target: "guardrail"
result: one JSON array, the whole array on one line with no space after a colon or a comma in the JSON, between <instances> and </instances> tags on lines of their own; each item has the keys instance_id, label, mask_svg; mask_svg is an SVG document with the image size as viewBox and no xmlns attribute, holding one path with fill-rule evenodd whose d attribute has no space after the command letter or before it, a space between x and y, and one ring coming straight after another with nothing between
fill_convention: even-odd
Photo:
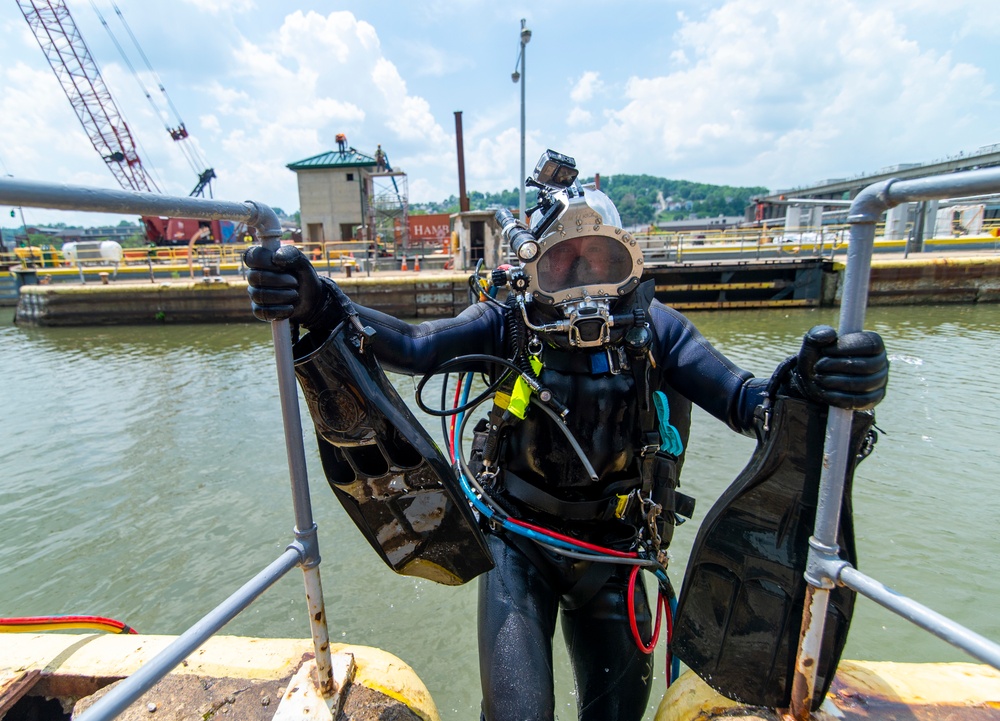
<instances>
[{"instance_id":1,"label":"guardrail","mask_svg":"<svg viewBox=\"0 0 1000 721\"><path fill-rule=\"evenodd\" d=\"M830 590L838 585L848 587L986 663L1000 669L1000 646L863 574L841 557L837 537L848 459L852 411L831 407L829 411L814 532L811 538L805 577L808 582L800 640L792 689L791 714L801 721L808 719L815 689ZM908 180L889 180L869 186L856 196L849 209L850 237L839 328L841 334L862 330L867 302L870 268L877 222L882 213L900 203L977 195L1000 192L1000 167Z\"/></svg>"},{"instance_id":2,"label":"guardrail","mask_svg":"<svg viewBox=\"0 0 1000 721\"><path fill-rule=\"evenodd\" d=\"M325 610L319 572L320 561L317 532L311 509L302 428L294 373L289 322L284 320L271 323L295 522L294 539L280 556L175 640L170 645L81 714L79 721L108 721L114 718L295 566L303 568L308 611L321 693L327 700L335 694ZM276 249L280 245L281 228L276 215L268 206L251 201L237 203L198 198L184 198L0 178L0 204L31 207L138 215L159 215L216 220L237 220L255 228L263 245Z\"/></svg>"},{"instance_id":3,"label":"guardrail","mask_svg":"<svg viewBox=\"0 0 1000 721\"><path fill-rule=\"evenodd\" d=\"M677 262L723 258L737 258L741 260L783 257L823 257L832 258L839 254L846 254L849 245L850 225L807 228L796 231L784 231L781 227L767 231L756 229L741 229L708 233L669 233L635 234L635 238L642 248L646 263ZM987 250L1000 251L1000 226L995 226L976 235L967 234L939 236L924 239L922 253L956 249ZM903 253L905 257L910 255L909 230L906 238L888 239L880 237L881 225L876 227L874 249L878 253Z\"/></svg>"}]
</instances>

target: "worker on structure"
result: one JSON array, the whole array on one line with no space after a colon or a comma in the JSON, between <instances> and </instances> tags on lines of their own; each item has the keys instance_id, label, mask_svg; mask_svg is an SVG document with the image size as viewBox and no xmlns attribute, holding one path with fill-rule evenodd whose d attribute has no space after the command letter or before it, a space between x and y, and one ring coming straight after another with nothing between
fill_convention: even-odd
<instances>
[{"instance_id":1,"label":"worker on structure","mask_svg":"<svg viewBox=\"0 0 1000 721\"><path fill-rule=\"evenodd\" d=\"M652 614L642 580L619 556L655 539L654 557L664 564L677 513L690 515L693 501L675 490L690 427L692 401L739 433L751 435L758 426L755 415L769 397L769 383L736 366L708 342L684 315L653 299L653 281L641 282L643 252L624 230L617 209L605 193L577 182L573 159L549 151L540 159L533 182L541 197L526 226L504 210L497 215L521 265L493 270L492 285L508 288L507 301L477 302L454 318L411 324L377 311L353 305L331 279L318 276L306 257L291 245L273 251L256 245L245 253L253 312L261 320L286 319L309 330L310 362L323 366L326 349L353 325L366 327L363 341L385 369L406 374L426 374L459 356L493 356L506 368L516 368L540 390L519 419L505 407L518 392L500 385L488 423L478 425L472 473L503 512L481 524L495 566L480 578L478 618L483 720L497 721L554 719L553 640L559 614L576 682L579 719L589 721L639 721L646 711L653 674L651 653L639 647L638 637L651 638ZM870 409L883 399L889 367L881 338L874 331L839 335L826 325L808 331L794 367L782 384L784 392L812 402L852 409ZM555 537L607 551L597 562L517 533L501 521L509 518ZM347 417L333 401L350 393L313 390L306 397L328 399L321 412L341 425ZM395 447L396 438L380 439L379 447ZM386 529L368 528L373 537Z\"/></svg>"},{"instance_id":2,"label":"worker on structure","mask_svg":"<svg viewBox=\"0 0 1000 721\"><path fill-rule=\"evenodd\" d=\"M337 133L335 137L338 147L339 153L344 154L347 149L347 139L345 133Z\"/></svg>"},{"instance_id":3,"label":"worker on structure","mask_svg":"<svg viewBox=\"0 0 1000 721\"><path fill-rule=\"evenodd\" d=\"M382 149L380 144L379 144L375 153L375 159L378 172L385 172L387 164L385 152Z\"/></svg>"}]
</instances>

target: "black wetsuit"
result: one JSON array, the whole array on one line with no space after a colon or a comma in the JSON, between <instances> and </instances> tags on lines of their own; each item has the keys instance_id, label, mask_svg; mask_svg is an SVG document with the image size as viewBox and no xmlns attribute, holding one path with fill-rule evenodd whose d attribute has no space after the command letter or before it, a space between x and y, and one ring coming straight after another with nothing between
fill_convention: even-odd
<instances>
[{"instance_id":1,"label":"black wetsuit","mask_svg":"<svg viewBox=\"0 0 1000 721\"><path fill-rule=\"evenodd\" d=\"M483 694L483 717L489 721L554 718L552 643L559 609L577 684L579 719L592 721L641 719L649 699L652 657L639 651L632 637L627 614L628 567L568 560L512 535L487 536L497 566L481 580L479 595L479 652ZM566 421L598 473L601 483L593 484L561 433L540 413L529 413L506 437L499 465L502 469L555 496L569 500L585 500L608 495L608 486L636 477L637 384L630 374L567 372L544 367L540 377L571 409ZM653 300L647 315L655 337L650 351L659 385L681 394L686 401L671 409L671 421L686 433L692 401L742 434L751 432L754 410L762 400L765 382L740 369L713 348L683 315ZM366 324L377 329L373 342L376 355L387 369L408 374L428 373L445 360L474 353L509 357L507 332L502 310L480 302L454 318L411 325L370 309L358 308ZM635 532L620 521L565 520L502 495L500 499L522 517L593 542L626 548ZM641 636L650 637L651 613L641 581L636 586L636 613Z\"/></svg>"}]
</instances>

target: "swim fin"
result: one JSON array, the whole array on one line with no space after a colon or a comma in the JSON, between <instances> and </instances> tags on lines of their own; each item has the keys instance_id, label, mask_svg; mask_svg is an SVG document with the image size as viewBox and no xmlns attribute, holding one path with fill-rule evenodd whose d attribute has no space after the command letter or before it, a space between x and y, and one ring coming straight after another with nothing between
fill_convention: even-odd
<instances>
[{"instance_id":1,"label":"swim fin","mask_svg":"<svg viewBox=\"0 0 1000 721\"><path fill-rule=\"evenodd\" d=\"M309 333L295 344L296 374L316 429L321 461L329 484L352 520L379 555L396 573L424 578L447 585L459 585L492 568L494 564L476 518L448 462L391 385L374 355L364 347L365 333L349 317L328 335Z\"/></svg>"},{"instance_id":2,"label":"swim fin","mask_svg":"<svg viewBox=\"0 0 1000 721\"><path fill-rule=\"evenodd\" d=\"M696 537L680 595L670 650L716 690L730 698L749 705L783 709L789 705L807 583L804 578L809 538L813 531L824 447L827 407L781 396L773 406L769 431L758 445L747 466L708 512ZM845 643L856 594L846 587L832 588L820 654L813 709L818 708L831 683ZM838 539L842 557L856 565L850 481L875 418L870 412L854 412L848 465Z\"/></svg>"}]
</instances>

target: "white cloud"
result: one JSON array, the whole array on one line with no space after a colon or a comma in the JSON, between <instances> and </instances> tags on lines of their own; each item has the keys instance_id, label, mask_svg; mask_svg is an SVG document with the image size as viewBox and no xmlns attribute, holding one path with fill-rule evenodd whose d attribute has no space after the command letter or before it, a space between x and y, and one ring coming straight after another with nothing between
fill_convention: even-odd
<instances>
[{"instance_id":1,"label":"white cloud","mask_svg":"<svg viewBox=\"0 0 1000 721\"><path fill-rule=\"evenodd\" d=\"M431 156L444 156L454 167L454 144L450 136L436 121L425 98L411 94L397 67L383 55L379 38L373 26L344 11L321 15L315 12L296 11L289 14L275 34L258 39L242 38L236 52L246 63L237 77L216 82L212 95L218 98L214 114L218 125L228 128L223 144L230 167L219 179L238 180L253 175L255 187L272 190L284 206L297 206L297 196L287 199L289 187L295 188L286 164L333 148L336 133L345 132L350 145L367 154L373 154L377 143L383 144L394 167L418 157L420 152L429 151Z\"/></svg>"},{"instance_id":2,"label":"white cloud","mask_svg":"<svg viewBox=\"0 0 1000 721\"><path fill-rule=\"evenodd\" d=\"M616 172L651 172L707 176L725 166L744 183L762 184L781 178L817 179L839 168L839 175L872 168L836 165L844 146L898 163L919 138L948 136L950 147L964 147L963 127L973 125L973 118L962 112L973 98L986 102L993 90L982 70L917 46L892 12L845 1L834 14L822 0L787 3L774 0L731 0L698 20L686 20L675 38L690 64L665 75L629 78L625 94L627 102L612 113L601 130L572 136L573 143ZM608 149L599 160L599 139Z\"/></svg>"},{"instance_id":3,"label":"white cloud","mask_svg":"<svg viewBox=\"0 0 1000 721\"><path fill-rule=\"evenodd\" d=\"M585 71L578 81L574 85L570 93L570 98L576 103L583 103L589 101L598 93L603 90L603 83L598 72L592 71Z\"/></svg>"},{"instance_id":4,"label":"white cloud","mask_svg":"<svg viewBox=\"0 0 1000 721\"><path fill-rule=\"evenodd\" d=\"M243 13L255 9L256 6L254 0L184 0L184 2L197 6L199 9L207 11L213 14L230 13Z\"/></svg>"},{"instance_id":5,"label":"white cloud","mask_svg":"<svg viewBox=\"0 0 1000 721\"><path fill-rule=\"evenodd\" d=\"M570 111L567 117L567 125L570 127L577 127L591 124L592 120L592 115L590 112L578 107L573 107Z\"/></svg>"}]
</instances>

